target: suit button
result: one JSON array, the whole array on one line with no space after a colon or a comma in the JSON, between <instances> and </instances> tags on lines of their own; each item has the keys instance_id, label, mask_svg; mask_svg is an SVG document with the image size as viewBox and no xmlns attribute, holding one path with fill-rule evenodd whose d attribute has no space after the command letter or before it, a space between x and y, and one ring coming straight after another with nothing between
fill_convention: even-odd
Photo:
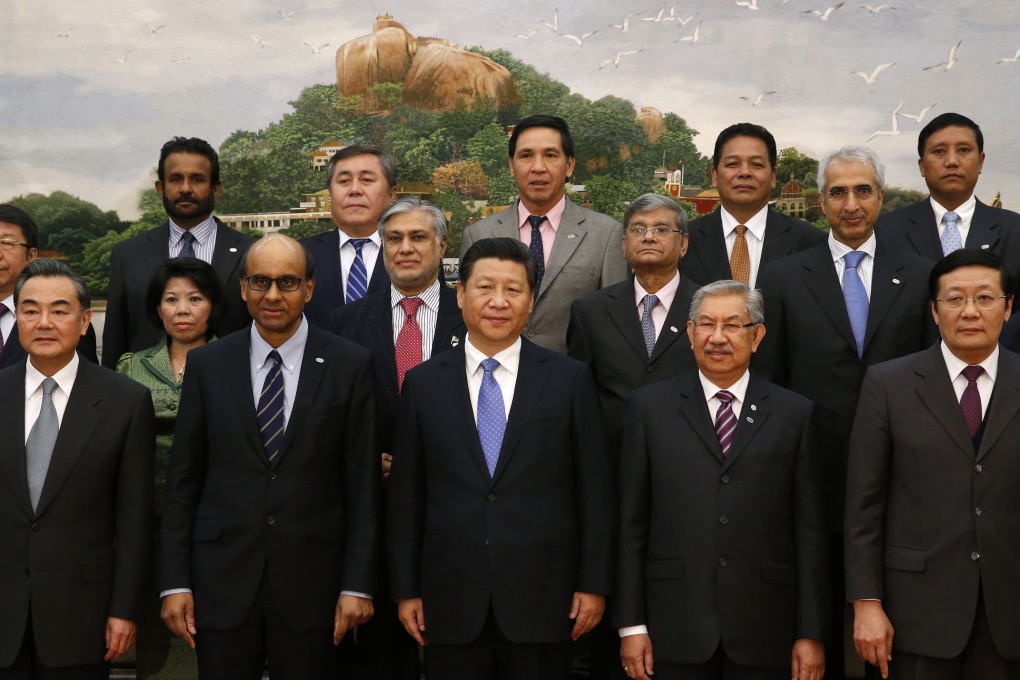
<instances>
[{"instance_id":1,"label":"suit button","mask_svg":"<svg viewBox=\"0 0 1020 680\"><path fill-rule=\"evenodd\" d=\"M487 496L487 500L490 502L494 502L496 499L496 495L494 494L490 494Z\"/></svg>"},{"instance_id":2,"label":"suit button","mask_svg":"<svg viewBox=\"0 0 1020 680\"><path fill-rule=\"evenodd\" d=\"M527 333L527 334L529 338L533 338L535 336L535 332L533 330L529 330Z\"/></svg>"},{"instance_id":3,"label":"suit button","mask_svg":"<svg viewBox=\"0 0 1020 680\"><path fill-rule=\"evenodd\" d=\"M724 515L725 516L721 516L719 520L721 524L725 525L728 524L728 517Z\"/></svg>"},{"instance_id":4,"label":"suit button","mask_svg":"<svg viewBox=\"0 0 1020 680\"><path fill-rule=\"evenodd\" d=\"M980 553L976 552L972 552L970 556L971 561L976 561L980 560Z\"/></svg>"},{"instance_id":5,"label":"suit button","mask_svg":"<svg viewBox=\"0 0 1020 680\"><path fill-rule=\"evenodd\" d=\"M31 526L32 531L37 532L40 530L40 525L37 523L33 523Z\"/></svg>"},{"instance_id":6,"label":"suit button","mask_svg":"<svg viewBox=\"0 0 1020 680\"><path fill-rule=\"evenodd\" d=\"M276 480L278 476L277 473L274 472L270 474L270 480Z\"/></svg>"},{"instance_id":7,"label":"suit button","mask_svg":"<svg viewBox=\"0 0 1020 680\"><path fill-rule=\"evenodd\" d=\"M728 563L726 558L719 558L718 562L721 567L726 567Z\"/></svg>"},{"instance_id":8,"label":"suit button","mask_svg":"<svg viewBox=\"0 0 1020 680\"><path fill-rule=\"evenodd\" d=\"M649 365L646 369L647 372L650 373L654 372L656 369L657 368L653 365Z\"/></svg>"},{"instance_id":9,"label":"suit button","mask_svg":"<svg viewBox=\"0 0 1020 680\"><path fill-rule=\"evenodd\" d=\"M730 479L727 475L723 475L720 479L721 483L725 484L729 484Z\"/></svg>"},{"instance_id":10,"label":"suit button","mask_svg":"<svg viewBox=\"0 0 1020 680\"><path fill-rule=\"evenodd\" d=\"M982 465L980 464L976 464L974 470L979 473L983 471Z\"/></svg>"},{"instance_id":11,"label":"suit button","mask_svg":"<svg viewBox=\"0 0 1020 680\"><path fill-rule=\"evenodd\" d=\"M981 516L983 513L983 511L981 507L976 507L975 509L975 513L977 516Z\"/></svg>"},{"instance_id":12,"label":"suit button","mask_svg":"<svg viewBox=\"0 0 1020 680\"><path fill-rule=\"evenodd\" d=\"M267 519L267 523L271 525L273 525L275 522L275 518L272 516L268 516Z\"/></svg>"}]
</instances>

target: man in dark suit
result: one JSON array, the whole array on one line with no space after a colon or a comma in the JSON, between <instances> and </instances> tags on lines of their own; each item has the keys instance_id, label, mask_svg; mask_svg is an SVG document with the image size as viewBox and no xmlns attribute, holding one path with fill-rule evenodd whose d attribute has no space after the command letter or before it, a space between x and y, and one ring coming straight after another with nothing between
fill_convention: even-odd
<instances>
[{"instance_id":1,"label":"man in dark suit","mask_svg":"<svg viewBox=\"0 0 1020 680\"><path fill-rule=\"evenodd\" d=\"M89 295L83 280L62 263L46 258L27 263L18 280L16 293L19 339L29 358L0 373L0 431L5 433L0 455L4 490L0 495L0 578L4 584L0 591L0 678L14 680L106 680L110 661L123 655L132 644L145 602L152 543L154 432L153 404L145 387L79 358L75 349L90 323Z\"/></svg>"},{"instance_id":2,"label":"man in dark suit","mask_svg":"<svg viewBox=\"0 0 1020 680\"><path fill-rule=\"evenodd\" d=\"M296 241L284 236L267 236L251 246L242 273L242 291L254 321L252 326L190 353L170 462L159 553L164 620L172 631L196 647L201 678L250 680L260 678L267 660L273 678L305 680L336 677L336 645L347 631L370 618L378 563L378 491L380 472L371 423L374 417L371 357L366 350L308 324L301 312L315 285L313 261Z\"/></svg>"},{"instance_id":3,"label":"man in dark suit","mask_svg":"<svg viewBox=\"0 0 1020 680\"><path fill-rule=\"evenodd\" d=\"M975 190L985 159L983 134L979 126L972 120L958 113L944 113L931 120L921 131L918 138L918 166L930 193L929 198L882 216L875 225L876 232L883 241L893 248L916 254L935 262L954 250L965 247L987 250L1001 257L1015 277L1020 276L1020 215L1011 211L989 206L976 199ZM1013 351L1020 349L1020 315L1004 328L1000 342Z\"/></svg>"},{"instance_id":4,"label":"man in dark suit","mask_svg":"<svg viewBox=\"0 0 1020 680\"><path fill-rule=\"evenodd\" d=\"M376 377L377 447L381 453L383 478L388 479L392 460L391 448L400 391L407 370L463 341L465 331L455 292L441 280L442 258L446 250L448 226L445 213L433 204L414 197L396 199L380 216L379 223L383 246L382 255L391 283L388 289L338 307L333 314L333 328L336 333L372 351ZM419 678L417 645L404 631L393 606L383 600L371 621L360 628L354 654L367 677L415 680ZM379 588L381 601L385 584Z\"/></svg>"},{"instance_id":5,"label":"man in dark suit","mask_svg":"<svg viewBox=\"0 0 1020 680\"><path fill-rule=\"evenodd\" d=\"M699 370L637 390L629 406L620 467L620 556L613 618L620 629L622 663L629 677L645 680L732 678L820 680L826 666L822 643L827 603L827 543L816 467L819 456L811 402L749 373L750 358L765 335L761 294L736 281L720 281L701 288L693 298L687 332Z\"/></svg>"},{"instance_id":6,"label":"man in dark suit","mask_svg":"<svg viewBox=\"0 0 1020 680\"><path fill-rule=\"evenodd\" d=\"M476 240L494 237L516 238L529 245L529 249L539 268L535 305L523 334L530 341L554 351L567 352L566 336L570 306L573 301L588 293L624 280L628 272L619 245L622 238L622 226L614 219L578 206L565 196L566 184L575 166L574 142L565 120L556 116L534 115L517 122L509 141L509 168L519 190L519 199L507 209L468 226L464 231L461 248L461 258Z\"/></svg>"},{"instance_id":7,"label":"man in dark suit","mask_svg":"<svg viewBox=\"0 0 1020 680\"><path fill-rule=\"evenodd\" d=\"M872 150L864 147L845 147L824 158L819 169L820 202L831 227L828 242L765 266L759 282L766 301L766 326L770 330L753 365L763 376L814 401L822 423L822 471L834 564L842 564L842 534L848 442L864 372L870 365L915 352L929 346L937 336L926 304L929 261L888 247L872 232L884 195L884 166ZM842 595L842 569L832 568L834 619L826 650L829 677L843 677L843 632L846 607Z\"/></svg>"},{"instance_id":8,"label":"man in dark suit","mask_svg":"<svg viewBox=\"0 0 1020 680\"><path fill-rule=\"evenodd\" d=\"M218 157L215 150L205 141L197 138L174 137L162 147L157 169L158 179L154 185L168 215L167 223L115 245L111 252L107 308L103 331L102 365L114 369L123 354L152 347L161 339L161 332L148 321L144 303L144 295L151 277L158 266L170 257L193 256L213 265L225 285L226 312L215 333L220 336L247 326L250 320L237 283L244 253L252 242L249 237L228 227L211 215L221 189Z\"/></svg>"},{"instance_id":9,"label":"man in dark suit","mask_svg":"<svg viewBox=\"0 0 1020 680\"><path fill-rule=\"evenodd\" d=\"M613 529L616 516L609 457L600 424L597 392L585 365L520 338L533 304L537 265L517 237L476 241L461 261L458 299L468 331L466 341L409 372L405 381L393 451L394 458L389 490L388 538L391 591L406 629L421 645L428 641L430 680L520 680L570 678L570 640L586 633L600 620L612 579Z\"/></svg>"},{"instance_id":10,"label":"man in dark suit","mask_svg":"<svg viewBox=\"0 0 1020 680\"><path fill-rule=\"evenodd\" d=\"M717 188L720 196L720 209L694 221L689 225L689 252L683 263L684 274L700 285L719 280L736 279L755 287L759 272L768 263L824 242L826 234L810 224L767 208L771 194L776 185L777 146L773 135L764 127L749 123L739 123L724 129L718 136L715 144L711 174L713 186Z\"/></svg>"},{"instance_id":11,"label":"man in dark suit","mask_svg":"<svg viewBox=\"0 0 1020 680\"><path fill-rule=\"evenodd\" d=\"M19 340L15 315L14 292L17 280L26 265L38 256L39 230L33 219L24 210L9 204L0 204L0 369L16 365L25 359L26 353ZM91 322L78 344L77 351L80 356L94 363L98 363L96 352L96 335Z\"/></svg>"},{"instance_id":12,"label":"man in dark suit","mask_svg":"<svg viewBox=\"0 0 1020 680\"><path fill-rule=\"evenodd\" d=\"M395 163L392 156L375 147L354 145L343 148L332 157L326 169L326 180L331 202L331 213L335 229L301 240L302 244L313 256L318 265L318 279L315 294L304 310L310 323L329 330L333 309L357 300L368 294L386 290L389 280L380 256L382 246L377 229L378 218L393 198L396 181Z\"/></svg>"},{"instance_id":13,"label":"man in dark suit","mask_svg":"<svg viewBox=\"0 0 1020 680\"><path fill-rule=\"evenodd\" d=\"M1011 314L1014 292L1012 274L997 255L977 249L956 250L935 265L930 276L931 309L943 342L921 352L872 367L865 378L851 443L846 512L846 593L855 610L854 639L859 656L880 667L883 675L908 680L980 680L1020 678L1020 560L1017 556L1020 543L1020 456L1016 456L1020 430L1020 357L998 345L999 332Z\"/></svg>"}]
</instances>

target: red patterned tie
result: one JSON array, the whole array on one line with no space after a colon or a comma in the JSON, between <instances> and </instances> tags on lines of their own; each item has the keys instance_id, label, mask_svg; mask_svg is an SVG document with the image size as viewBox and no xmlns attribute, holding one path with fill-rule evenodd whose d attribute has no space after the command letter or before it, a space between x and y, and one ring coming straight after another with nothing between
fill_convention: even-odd
<instances>
[{"instance_id":1,"label":"red patterned tie","mask_svg":"<svg viewBox=\"0 0 1020 680\"><path fill-rule=\"evenodd\" d=\"M423 300L417 297L405 297L398 302L406 314L404 323L398 335L395 347L395 352L398 383L398 391L402 390L403 383L406 372L422 362L422 333L416 319L416 313L419 307L423 304Z\"/></svg>"},{"instance_id":2,"label":"red patterned tie","mask_svg":"<svg viewBox=\"0 0 1020 680\"><path fill-rule=\"evenodd\" d=\"M964 368L962 372L968 383L961 397L960 404L969 433L972 439L980 427L983 419L980 395L976 385L976 380L984 371L983 367L971 365Z\"/></svg>"}]
</instances>

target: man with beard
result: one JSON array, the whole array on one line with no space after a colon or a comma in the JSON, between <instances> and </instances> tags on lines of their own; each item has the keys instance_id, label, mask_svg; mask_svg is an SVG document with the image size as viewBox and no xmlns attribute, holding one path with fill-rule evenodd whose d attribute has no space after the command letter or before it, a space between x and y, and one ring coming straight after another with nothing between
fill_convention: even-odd
<instances>
[{"instance_id":1,"label":"man with beard","mask_svg":"<svg viewBox=\"0 0 1020 680\"><path fill-rule=\"evenodd\" d=\"M113 369L123 353L147 348L159 341L161 332L147 321L144 308L144 297L148 282L158 266L170 257L194 257L211 264L217 271L225 285L227 310L215 332L218 337L246 326L250 320L237 283L244 254L253 240L227 226L211 215L221 189L217 152L205 141L198 138L175 137L162 146L155 185L168 216L167 223L115 245L111 252L107 310L103 333L102 364Z\"/></svg>"}]
</instances>

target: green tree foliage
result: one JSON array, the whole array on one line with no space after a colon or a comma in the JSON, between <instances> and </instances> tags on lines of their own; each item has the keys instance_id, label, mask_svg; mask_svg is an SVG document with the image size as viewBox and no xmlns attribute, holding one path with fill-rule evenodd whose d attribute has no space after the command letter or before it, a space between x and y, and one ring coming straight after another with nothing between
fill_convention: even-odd
<instances>
[{"instance_id":1,"label":"green tree foliage","mask_svg":"<svg viewBox=\"0 0 1020 680\"><path fill-rule=\"evenodd\" d=\"M817 174L820 162L803 154L793 147L780 150L777 156L776 169L777 186L773 194L778 197L783 185L790 181L791 177L804 187L817 187Z\"/></svg>"},{"instance_id":2,"label":"green tree foliage","mask_svg":"<svg viewBox=\"0 0 1020 680\"><path fill-rule=\"evenodd\" d=\"M95 205L63 191L55 191L49 195L33 194L12 198L9 202L27 212L37 224L40 233L39 242L41 250L60 250L73 261L80 256L87 242L110 231L121 232L128 227L128 223L121 220L115 211L102 211Z\"/></svg>"},{"instance_id":3,"label":"green tree foliage","mask_svg":"<svg viewBox=\"0 0 1020 680\"><path fill-rule=\"evenodd\" d=\"M299 220L297 221L292 221L289 228L281 230L280 233L291 237L298 240L313 236L333 230L335 227L329 220Z\"/></svg>"},{"instance_id":4,"label":"green tree foliage","mask_svg":"<svg viewBox=\"0 0 1020 680\"><path fill-rule=\"evenodd\" d=\"M593 210L611 216L621 222L629 201L642 194L650 189L643 190L632 183L620 180L610 175L599 175L590 178L585 184L586 191L591 201Z\"/></svg>"},{"instance_id":5,"label":"green tree foliage","mask_svg":"<svg viewBox=\"0 0 1020 680\"><path fill-rule=\"evenodd\" d=\"M469 159L480 162L487 176L491 178L501 173L506 173L508 165L508 136L503 126L496 122L491 122L469 139L467 145Z\"/></svg>"},{"instance_id":6,"label":"green tree foliage","mask_svg":"<svg viewBox=\"0 0 1020 680\"><path fill-rule=\"evenodd\" d=\"M467 225L479 219L480 215L469 208L461 195L442 190L433 193L431 201L447 214L449 226L448 231L446 257L455 257L459 256L463 232Z\"/></svg>"},{"instance_id":7,"label":"green tree foliage","mask_svg":"<svg viewBox=\"0 0 1020 680\"><path fill-rule=\"evenodd\" d=\"M920 191L891 187L886 187L881 213L883 214L920 201L927 197L926 193Z\"/></svg>"}]
</instances>

